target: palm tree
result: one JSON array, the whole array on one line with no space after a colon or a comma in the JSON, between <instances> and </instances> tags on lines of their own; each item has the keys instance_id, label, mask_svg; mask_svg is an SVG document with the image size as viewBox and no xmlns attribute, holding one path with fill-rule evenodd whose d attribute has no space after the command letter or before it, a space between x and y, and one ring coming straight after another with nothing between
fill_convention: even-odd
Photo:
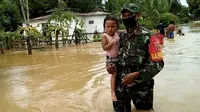
<instances>
[{"instance_id":1,"label":"palm tree","mask_svg":"<svg viewBox=\"0 0 200 112\"><path fill-rule=\"evenodd\" d=\"M14 43L16 40L20 40L20 34L17 32L5 32L5 35L4 35L6 39L6 46L8 51L10 48L14 48Z\"/></svg>"},{"instance_id":2,"label":"palm tree","mask_svg":"<svg viewBox=\"0 0 200 112\"><path fill-rule=\"evenodd\" d=\"M32 54L32 39L35 38L35 40L38 38L42 37L40 32L34 27L30 26L22 27L20 26L17 31L18 31L18 33L24 32L23 33L23 38L24 36L27 42L28 52L28 54Z\"/></svg>"},{"instance_id":3,"label":"palm tree","mask_svg":"<svg viewBox=\"0 0 200 112\"><path fill-rule=\"evenodd\" d=\"M70 13L69 11L65 11L66 7L66 3L64 1L60 0L58 4L58 8L55 8L55 12L53 12L52 16L49 18L48 23L50 25L47 30L48 35L49 35L53 32L54 32L56 36L55 41L55 48L59 48L58 41L58 37L61 32L65 32L69 30L67 29L70 28L70 25L73 19L75 19L75 16Z\"/></svg>"},{"instance_id":4,"label":"palm tree","mask_svg":"<svg viewBox=\"0 0 200 112\"><path fill-rule=\"evenodd\" d=\"M17 32L8 32L0 31L0 44L1 54L2 54L6 53L4 52L4 48L7 48L5 49L10 50L10 46L12 49L14 47L14 43L15 41L20 39L20 34Z\"/></svg>"}]
</instances>

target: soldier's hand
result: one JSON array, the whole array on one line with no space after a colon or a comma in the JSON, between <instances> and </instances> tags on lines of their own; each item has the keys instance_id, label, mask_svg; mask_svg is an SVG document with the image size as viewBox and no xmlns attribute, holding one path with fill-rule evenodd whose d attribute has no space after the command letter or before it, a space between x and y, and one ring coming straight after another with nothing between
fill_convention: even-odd
<instances>
[{"instance_id":1,"label":"soldier's hand","mask_svg":"<svg viewBox=\"0 0 200 112\"><path fill-rule=\"evenodd\" d=\"M133 83L135 79L137 79L139 76L139 72L135 72L133 73L127 74L122 80L122 84L124 85L128 85Z\"/></svg>"}]
</instances>

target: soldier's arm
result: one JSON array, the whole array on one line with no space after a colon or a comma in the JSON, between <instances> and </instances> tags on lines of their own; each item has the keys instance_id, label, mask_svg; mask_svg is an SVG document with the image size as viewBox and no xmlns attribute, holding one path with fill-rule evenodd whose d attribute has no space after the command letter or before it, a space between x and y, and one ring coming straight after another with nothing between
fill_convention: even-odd
<instances>
[{"instance_id":1,"label":"soldier's arm","mask_svg":"<svg viewBox=\"0 0 200 112\"><path fill-rule=\"evenodd\" d=\"M163 60L156 62L152 62L149 57L148 49L147 49L146 54L147 54L147 58L148 58L150 62L149 63L144 69L139 70L139 76L142 81L145 81L150 80L155 76L163 69L164 65L164 61ZM146 42L147 48L148 48L149 40L147 40L147 44Z\"/></svg>"},{"instance_id":2,"label":"soldier's arm","mask_svg":"<svg viewBox=\"0 0 200 112\"><path fill-rule=\"evenodd\" d=\"M150 62L150 64L143 69L141 70L139 70L139 76L142 81L146 81L150 80L155 76L163 69L164 65L164 61L162 60L158 62Z\"/></svg>"}]
</instances>

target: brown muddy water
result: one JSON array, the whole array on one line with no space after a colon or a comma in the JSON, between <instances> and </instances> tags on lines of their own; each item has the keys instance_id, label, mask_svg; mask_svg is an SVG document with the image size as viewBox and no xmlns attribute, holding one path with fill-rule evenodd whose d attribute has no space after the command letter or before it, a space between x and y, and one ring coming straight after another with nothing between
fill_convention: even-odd
<instances>
[{"instance_id":1,"label":"brown muddy water","mask_svg":"<svg viewBox=\"0 0 200 112\"><path fill-rule=\"evenodd\" d=\"M4 55L0 55L0 112L112 112L112 105L110 95L110 85L109 81L110 77L105 70L105 57L100 43L91 43L89 44L60 48L59 50L51 49L47 49L44 51L33 50L33 55L27 55L26 51L12 51ZM186 36L176 36L176 40L169 40L165 39L164 52L165 68L155 77L154 108L155 112L200 112L200 92L199 88L200 82L200 33L189 33L189 30L187 26L181 26ZM135 111L133 106L133 111Z\"/></svg>"}]
</instances>

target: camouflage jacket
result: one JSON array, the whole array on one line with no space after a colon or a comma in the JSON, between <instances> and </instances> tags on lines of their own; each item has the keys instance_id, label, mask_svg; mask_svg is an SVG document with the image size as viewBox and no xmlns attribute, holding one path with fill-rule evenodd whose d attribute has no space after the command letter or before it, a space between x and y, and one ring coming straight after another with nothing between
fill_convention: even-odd
<instances>
[{"instance_id":1,"label":"camouflage jacket","mask_svg":"<svg viewBox=\"0 0 200 112\"><path fill-rule=\"evenodd\" d=\"M137 31L136 33L136 30L133 34L129 34L125 32L124 32L120 34L119 48L119 52L117 64L117 79L121 80L126 74L135 72L139 72L140 74L139 78L136 81L135 79L135 83L138 83L151 80L154 76L160 72L164 66L164 62L162 61L157 62L153 62L150 60L150 56L148 51L149 39L151 35L151 33L147 31L141 30Z\"/></svg>"}]
</instances>

